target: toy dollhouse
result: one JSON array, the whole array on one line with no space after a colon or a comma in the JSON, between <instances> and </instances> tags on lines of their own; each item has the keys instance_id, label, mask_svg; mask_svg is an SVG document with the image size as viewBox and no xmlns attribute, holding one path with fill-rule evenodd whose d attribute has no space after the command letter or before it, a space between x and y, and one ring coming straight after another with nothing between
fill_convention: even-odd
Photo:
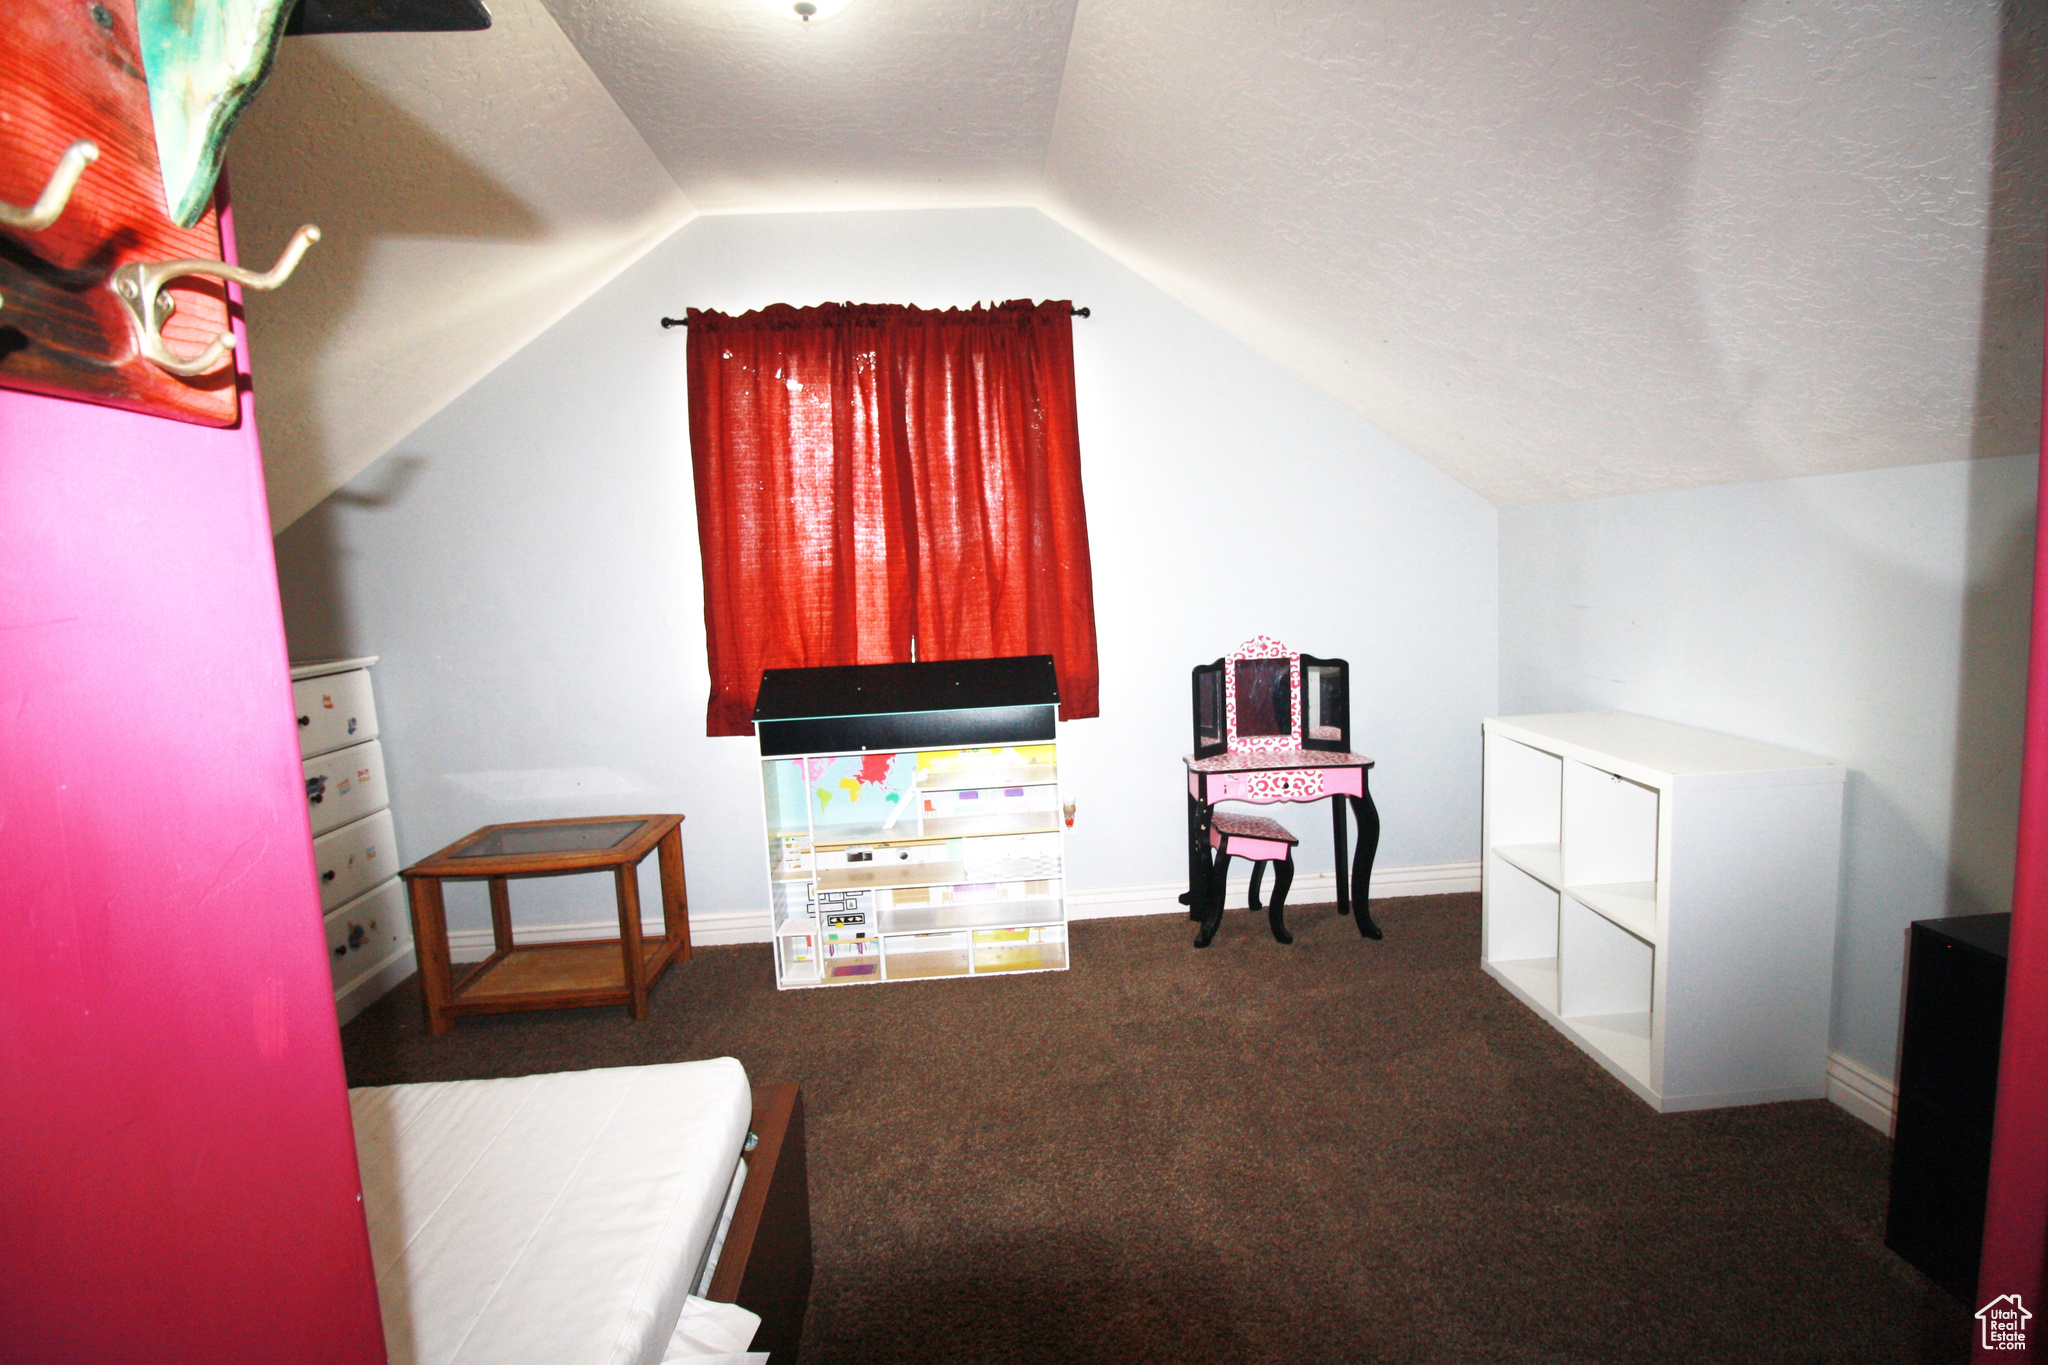
<instances>
[{"instance_id":1,"label":"toy dollhouse","mask_svg":"<svg viewBox=\"0 0 2048 1365\"><path fill-rule=\"evenodd\" d=\"M1058 784L1055 714L1059 690L1050 656L766 671L754 715L760 744L778 987L793 988L1064 969L1068 964L1063 867L1063 813Z\"/></svg>"}]
</instances>

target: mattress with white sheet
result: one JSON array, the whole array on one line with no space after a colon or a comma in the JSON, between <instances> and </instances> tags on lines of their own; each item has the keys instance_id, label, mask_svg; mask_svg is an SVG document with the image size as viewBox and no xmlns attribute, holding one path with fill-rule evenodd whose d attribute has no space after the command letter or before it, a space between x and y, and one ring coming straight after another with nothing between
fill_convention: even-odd
<instances>
[{"instance_id":1,"label":"mattress with white sheet","mask_svg":"<svg viewBox=\"0 0 2048 1365\"><path fill-rule=\"evenodd\" d=\"M750 1124L752 1091L738 1060L718 1060L559 1073L510 1079L398 1085L349 1091L390 1365L658 1365L719 1228Z\"/></svg>"}]
</instances>

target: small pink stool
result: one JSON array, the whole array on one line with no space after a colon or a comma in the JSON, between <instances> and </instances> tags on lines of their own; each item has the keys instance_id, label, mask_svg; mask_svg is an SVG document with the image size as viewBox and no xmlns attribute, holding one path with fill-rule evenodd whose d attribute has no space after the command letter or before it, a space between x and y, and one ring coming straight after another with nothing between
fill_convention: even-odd
<instances>
[{"instance_id":1,"label":"small pink stool","mask_svg":"<svg viewBox=\"0 0 2048 1365\"><path fill-rule=\"evenodd\" d=\"M1268 862L1275 867L1273 894L1267 914L1273 937L1283 945L1294 941L1284 924L1283 906L1294 875L1293 850L1298 841L1292 833L1268 817L1216 810L1211 816L1208 838L1214 861L1209 883L1212 895L1193 945L1201 949L1211 944L1223 917L1229 862L1234 856L1254 860L1248 907L1255 912L1259 909L1260 884Z\"/></svg>"}]
</instances>

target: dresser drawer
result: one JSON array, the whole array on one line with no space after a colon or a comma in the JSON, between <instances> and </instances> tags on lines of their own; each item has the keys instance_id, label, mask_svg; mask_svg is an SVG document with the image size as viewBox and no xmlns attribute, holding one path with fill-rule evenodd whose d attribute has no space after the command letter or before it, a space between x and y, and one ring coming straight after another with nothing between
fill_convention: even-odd
<instances>
[{"instance_id":1,"label":"dresser drawer","mask_svg":"<svg viewBox=\"0 0 2048 1365\"><path fill-rule=\"evenodd\" d=\"M317 837L388 805L388 792L379 742L373 741L304 760L303 771L313 834Z\"/></svg>"},{"instance_id":2,"label":"dresser drawer","mask_svg":"<svg viewBox=\"0 0 2048 1365\"><path fill-rule=\"evenodd\" d=\"M397 872L394 826L389 810L381 810L315 839L314 844L323 911L334 909Z\"/></svg>"},{"instance_id":3,"label":"dresser drawer","mask_svg":"<svg viewBox=\"0 0 2048 1365\"><path fill-rule=\"evenodd\" d=\"M330 968L337 993L351 985L360 977L385 965L395 954L411 945L411 930L404 882L394 877L329 913L325 919Z\"/></svg>"},{"instance_id":4,"label":"dresser drawer","mask_svg":"<svg viewBox=\"0 0 2048 1365\"><path fill-rule=\"evenodd\" d=\"M368 669L356 669L297 681L292 686L302 757L310 757L376 738L378 729Z\"/></svg>"}]
</instances>

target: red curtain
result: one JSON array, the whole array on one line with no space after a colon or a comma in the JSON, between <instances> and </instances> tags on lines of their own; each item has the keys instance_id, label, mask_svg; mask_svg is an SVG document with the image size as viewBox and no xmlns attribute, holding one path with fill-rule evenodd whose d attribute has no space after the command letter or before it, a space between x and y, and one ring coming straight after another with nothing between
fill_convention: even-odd
<instances>
[{"instance_id":1,"label":"red curtain","mask_svg":"<svg viewBox=\"0 0 2048 1365\"><path fill-rule=\"evenodd\" d=\"M1015 301L998 306L936 311L889 305L775 306L737 316L689 310L688 391L711 683L708 734L746 735L763 669L910 661L933 660L1051 654L1056 662L1064 720L1098 715L1098 672L1073 381L1070 303Z\"/></svg>"}]
</instances>

